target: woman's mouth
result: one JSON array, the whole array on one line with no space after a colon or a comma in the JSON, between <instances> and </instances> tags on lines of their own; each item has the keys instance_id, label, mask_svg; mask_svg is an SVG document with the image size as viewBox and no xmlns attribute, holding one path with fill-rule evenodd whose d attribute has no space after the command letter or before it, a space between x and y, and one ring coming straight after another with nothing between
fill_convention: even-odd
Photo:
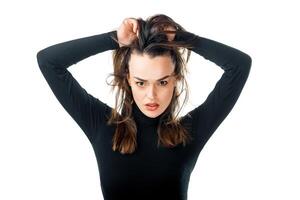
<instances>
[{"instance_id":1,"label":"woman's mouth","mask_svg":"<svg viewBox=\"0 0 300 200\"><path fill-rule=\"evenodd\" d=\"M159 104L155 103L148 103L150 104L146 104L146 109L150 111L152 111L156 110L159 106Z\"/></svg>"}]
</instances>

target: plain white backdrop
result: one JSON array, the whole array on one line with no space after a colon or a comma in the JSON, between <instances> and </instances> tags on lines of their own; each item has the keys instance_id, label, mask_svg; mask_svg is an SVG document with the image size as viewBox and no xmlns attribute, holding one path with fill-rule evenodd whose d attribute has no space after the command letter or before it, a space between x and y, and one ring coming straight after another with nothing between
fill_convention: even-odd
<instances>
[{"instance_id":1,"label":"plain white backdrop","mask_svg":"<svg viewBox=\"0 0 300 200\"><path fill-rule=\"evenodd\" d=\"M200 36L209 38L239 49L252 56L252 66L249 77L235 106L204 147L200 154L190 180L188 194L188 200L229 200L278 199L299 200L300 196L299 188L300 184L300 137L299 58L299 7L295 1L194 1L136 1L99 1L93 0L77 1L65 0L39 1L38 0L1 2L1 29L0 46L1 58L0 87L1 91L0 106L0 199L5 200L29 199L34 200L64 200L68 199L79 200L96 200L103 199L101 191L99 175L95 156L92 147L83 132L58 102L42 75L37 65L36 54L39 50L57 43L101 33L117 29L125 17L140 17L144 19L154 14L162 13L171 17L187 30ZM88 92L112 106L114 98L105 82L107 75L112 72L111 52L108 51L88 58L70 67L69 71ZM189 64L189 81L191 92L190 101L184 112L188 111L202 103L221 76L223 71L216 65L193 52Z\"/></svg>"}]
</instances>

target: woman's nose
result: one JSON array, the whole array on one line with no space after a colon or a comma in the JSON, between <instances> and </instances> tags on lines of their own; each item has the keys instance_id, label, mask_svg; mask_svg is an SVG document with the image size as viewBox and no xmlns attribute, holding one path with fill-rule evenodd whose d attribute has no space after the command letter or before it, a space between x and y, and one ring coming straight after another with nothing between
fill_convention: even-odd
<instances>
[{"instance_id":1,"label":"woman's nose","mask_svg":"<svg viewBox=\"0 0 300 200\"><path fill-rule=\"evenodd\" d=\"M155 86L149 86L148 90L147 91L147 97L151 99L154 99L156 96Z\"/></svg>"}]
</instances>

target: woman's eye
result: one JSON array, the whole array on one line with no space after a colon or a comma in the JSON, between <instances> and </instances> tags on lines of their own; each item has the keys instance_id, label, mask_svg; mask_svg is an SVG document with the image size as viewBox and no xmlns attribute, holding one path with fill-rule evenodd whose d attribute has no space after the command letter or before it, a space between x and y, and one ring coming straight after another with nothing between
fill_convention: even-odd
<instances>
[{"instance_id":1,"label":"woman's eye","mask_svg":"<svg viewBox=\"0 0 300 200\"><path fill-rule=\"evenodd\" d=\"M143 86L143 82L137 82L135 83L139 86ZM140 84L142 85L139 85Z\"/></svg>"},{"instance_id":2,"label":"woman's eye","mask_svg":"<svg viewBox=\"0 0 300 200\"><path fill-rule=\"evenodd\" d=\"M168 84L168 82L166 81L162 81L160 82L162 86L163 84L163 86Z\"/></svg>"}]
</instances>

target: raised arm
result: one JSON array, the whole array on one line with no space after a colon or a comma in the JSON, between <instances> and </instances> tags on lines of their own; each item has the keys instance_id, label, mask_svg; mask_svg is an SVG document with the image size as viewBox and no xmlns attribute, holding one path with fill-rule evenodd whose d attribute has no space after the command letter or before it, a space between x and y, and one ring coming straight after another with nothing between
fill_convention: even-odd
<instances>
[{"instance_id":1,"label":"raised arm","mask_svg":"<svg viewBox=\"0 0 300 200\"><path fill-rule=\"evenodd\" d=\"M249 55L239 50L221 43L194 34L189 32L182 32L176 35L176 39L179 40L190 41L193 45L192 51L202 56L206 59L214 63L223 69L224 71L221 77L216 84L214 88L203 103L191 111L187 114L193 118L193 124L196 131L197 139L205 143L210 137L230 112L238 99L248 77L250 71L252 60Z\"/></svg>"},{"instance_id":2,"label":"raised arm","mask_svg":"<svg viewBox=\"0 0 300 200\"><path fill-rule=\"evenodd\" d=\"M118 44L110 38L111 33L116 36L117 31L110 31L102 34L76 39L53 45L41 50L37 54L37 59L39 67L41 71L52 91L60 103L81 128L91 142L95 139L95 133L98 123L103 121L105 113L109 107L107 105L91 95L83 88L81 86L67 69L70 66L88 57L108 50L112 50L118 48Z\"/></svg>"}]
</instances>

